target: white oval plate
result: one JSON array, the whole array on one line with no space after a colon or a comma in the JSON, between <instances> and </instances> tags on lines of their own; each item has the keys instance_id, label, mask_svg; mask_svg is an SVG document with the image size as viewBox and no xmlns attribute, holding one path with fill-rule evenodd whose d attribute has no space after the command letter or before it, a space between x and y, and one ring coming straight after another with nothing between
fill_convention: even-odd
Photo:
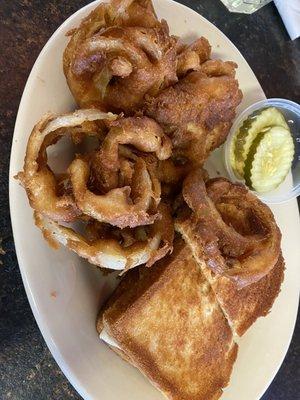
<instances>
[{"instance_id":1,"label":"white oval plate","mask_svg":"<svg viewBox=\"0 0 300 400\"><path fill-rule=\"evenodd\" d=\"M99 306L107 296L113 284L113 280L102 276L98 269L88 265L66 249L55 251L50 249L33 223L32 214L24 191L12 177L22 168L27 140L33 126L46 111L63 112L74 109L74 103L64 78L62 67L62 54L67 43L66 32L78 25L81 19L96 6L96 2L88 5L69 18L52 36L40 54L32 70L23 94L16 122L11 155L10 174L10 200L11 216L17 255L26 291L36 320L48 346L63 372L84 399L119 400L158 400L163 398L138 371L123 361L99 340L95 328L95 321ZM267 318L260 319L240 341L240 350L231 381L222 398L229 400L258 400L269 385L281 364L290 343L297 313L300 273L299 263L300 255L299 239L300 227L296 200L283 205L272 207L283 234L282 245L287 267L284 284L271 313ZM213 56L228 60L234 60L239 65L238 78L244 94L241 110L252 103L264 98L264 93L248 64L235 47L216 27L192 10L170 0L154 0L158 16L167 19L173 34L180 35L189 41L200 35L206 36L214 48ZM224 171L220 154L216 152L209 162L211 172ZM59 150L54 155L60 161Z\"/></svg>"}]
</instances>

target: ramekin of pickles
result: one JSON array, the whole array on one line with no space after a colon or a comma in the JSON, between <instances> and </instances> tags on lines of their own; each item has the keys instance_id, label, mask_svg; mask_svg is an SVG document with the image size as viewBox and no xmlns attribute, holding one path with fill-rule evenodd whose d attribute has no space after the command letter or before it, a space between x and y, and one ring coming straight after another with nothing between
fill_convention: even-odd
<instances>
[{"instance_id":1,"label":"ramekin of pickles","mask_svg":"<svg viewBox=\"0 0 300 400\"><path fill-rule=\"evenodd\" d=\"M236 119L224 147L225 166L231 179L245 184L264 201L271 204L281 203L296 197L300 194L300 105L291 101L283 99L268 99L255 103L243 111Z\"/></svg>"}]
</instances>

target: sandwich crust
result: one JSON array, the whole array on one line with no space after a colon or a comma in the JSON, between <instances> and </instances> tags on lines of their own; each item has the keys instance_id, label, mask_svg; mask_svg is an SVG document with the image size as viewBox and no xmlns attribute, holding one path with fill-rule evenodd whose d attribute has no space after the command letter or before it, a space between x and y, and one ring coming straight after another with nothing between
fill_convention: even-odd
<instances>
[{"instance_id":1,"label":"sandwich crust","mask_svg":"<svg viewBox=\"0 0 300 400\"><path fill-rule=\"evenodd\" d=\"M120 346L119 354L138 368L161 391L171 400L215 400L221 396L223 387L228 384L233 364L237 354L237 346L234 342L230 327L219 306L212 290L194 259L188 246L181 240L176 240L173 255L154 265L151 269L141 268L133 270L128 273L100 313L97 325L98 332L104 329Z\"/></svg>"}]
</instances>

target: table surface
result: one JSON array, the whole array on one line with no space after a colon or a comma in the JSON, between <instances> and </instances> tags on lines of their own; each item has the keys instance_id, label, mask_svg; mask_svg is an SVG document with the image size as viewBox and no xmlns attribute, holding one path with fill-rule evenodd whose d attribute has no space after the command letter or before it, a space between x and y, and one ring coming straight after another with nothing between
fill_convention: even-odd
<instances>
[{"instance_id":1,"label":"table surface","mask_svg":"<svg viewBox=\"0 0 300 400\"><path fill-rule=\"evenodd\" d=\"M34 319L26 297L17 262L10 222L8 198L8 173L10 149L17 110L25 83L33 64L41 49L55 29L70 15L90 1L30 0L7 0L0 2L0 55L0 70L1 74L0 89L0 128L0 252L1 256L0 275L0 398L21 400L62 399L76 399L80 398L61 372L48 350ZM242 53L254 71L264 90L267 97L281 97L300 102L300 40L290 41L275 6L271 3L252 15L230 14L219 0L185 0L181 2L196 10L223 31ZM300 386L300 317L286 358L275 379L262 399L267 400L292 400L299 398Z\"/></svg>"}]
</instances>

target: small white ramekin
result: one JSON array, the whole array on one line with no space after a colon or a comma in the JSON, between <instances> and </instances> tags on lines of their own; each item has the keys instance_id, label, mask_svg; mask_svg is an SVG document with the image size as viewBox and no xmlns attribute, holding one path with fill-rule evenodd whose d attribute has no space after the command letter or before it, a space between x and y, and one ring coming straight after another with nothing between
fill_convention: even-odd
<instances>
[{"instance_id":1,"label":"small white ramekin","mask_svg":"<svg viewBox=\"0 0 300 400\"><path fill-rule=\"evenodd\" d=\"M289 100L283 99L266 99L253 104L243 111L236 119L234 123L224 146L224 161L226 169L232 181L237 182L245 183L243 179L236 175L231 165L230 159L231 145L235 134L243 123L251 114L260 109L268 107L276 107L283 113L290 128L294 140L295 150L294 159L292 165L291 171L283 182L274 190L268 193L255 193L263 202L270 204L277 204L285 202L300 195L300 105Z\"/></svg>"}]
</instances>

